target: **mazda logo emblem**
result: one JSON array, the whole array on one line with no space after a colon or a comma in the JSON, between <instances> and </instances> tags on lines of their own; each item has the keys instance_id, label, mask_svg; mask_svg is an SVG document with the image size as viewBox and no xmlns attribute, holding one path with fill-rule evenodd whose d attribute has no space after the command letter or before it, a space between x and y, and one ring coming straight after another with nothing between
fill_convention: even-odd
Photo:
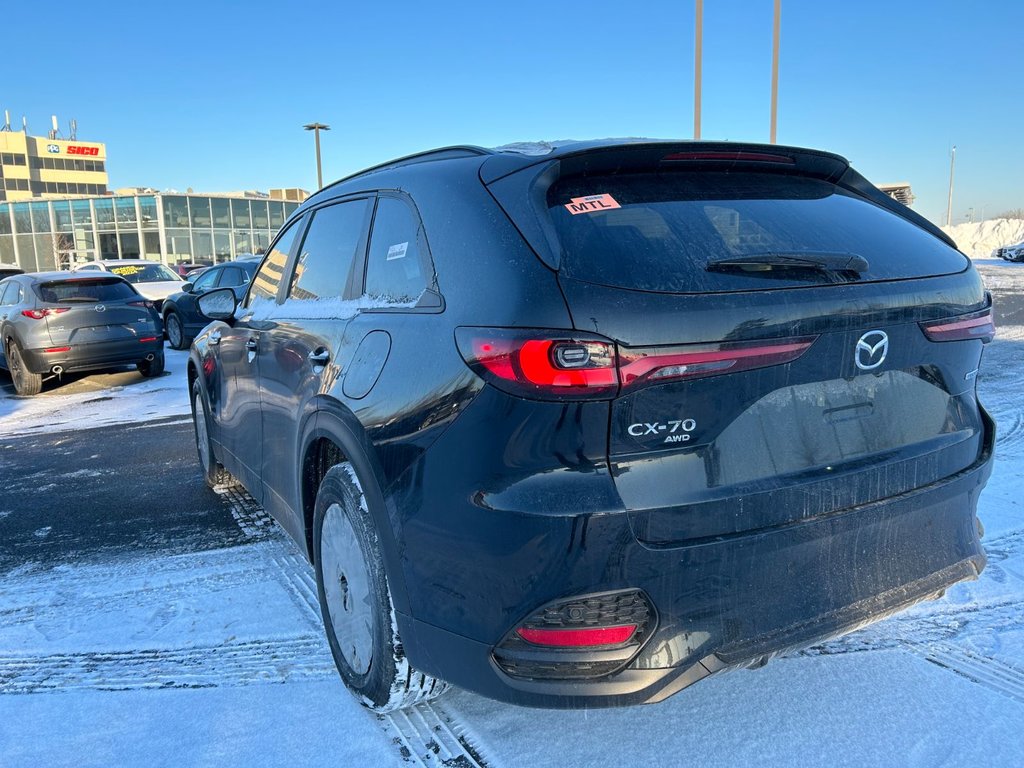
<instances>
[{"instance_id":1,"label":"mazda logo emblem","mask_svg":"<svg viewBox=\"0 0 1024 768\"><path fill-rule=\"evenodd\" d=\"M858 369L866 371L875 369L882 365L887 356L889 345L889 338L885 332L878 330L872 330L863 334L857 342L855 350L855 362Z\"/></svg>"},{"instance_id":2,"label":"mazda logo emblem","mask_svg":"<svg viewBox=\"0 0 1024 768\"><path fill-rule=\"evenodd\" d=\"M106 308L105 305L101 304L97 304L94 308L96 312L104 312Z\"/></svg>"}]
</instances>

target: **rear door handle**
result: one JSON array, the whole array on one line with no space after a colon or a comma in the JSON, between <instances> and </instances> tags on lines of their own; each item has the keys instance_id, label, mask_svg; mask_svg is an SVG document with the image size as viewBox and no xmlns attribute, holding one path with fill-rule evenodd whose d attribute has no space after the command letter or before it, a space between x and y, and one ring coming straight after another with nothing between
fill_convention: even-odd
<instances>
[{"instance_id":1,"label":"rear door handle","mask_svg":"<svg viewBox=\"0 0 1024 768\"><path fill-rule=\"evenodd\" d=\"M313 364L317 366L323 366L327 364L330 359L330 353L325 349L321 348L309 353L308 360Z\"/></svg>"},{"instance_id":2,"label":"rear door handle","mask_svg":"<svg viewBox=\"0 0 1024 768\"><path fill-rule=\"evenodd\" d=\"M258 341L254 338L250 338L245 342L245 347L248 351L255 352L258 347Z\"/></svg>"}]
</instances>

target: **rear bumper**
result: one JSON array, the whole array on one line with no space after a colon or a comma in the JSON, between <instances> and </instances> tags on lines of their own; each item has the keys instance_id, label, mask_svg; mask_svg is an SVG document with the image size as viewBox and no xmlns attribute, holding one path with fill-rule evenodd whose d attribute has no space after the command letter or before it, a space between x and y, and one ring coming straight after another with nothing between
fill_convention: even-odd
<instances>
[{"instance_id":1,"label":"rear bumper","mask_svg":"<svg viewBox=\"0 0 1024 768\"><path fill-rule=\"evenodd\" d=\"M149 342L140 342L136 339L130 339L73 346L68 352L46 353L40 349L24 350L23 357L27 368L34 373L46 374L52 371L55 366L60 366L63 372L76 372L101 369L134 364L145 359L148 354L156 355L162 352L163 344L162 333L155 331L156 340Z\"/></svg>"},{"instance_id":2,"label":"rear bumper","mask_svg":"<svg viewBox=\"0 0 1024 768\"><path fill-rule=\"evenodd\" d=\"M399 616L403 639L414 666L491 698L522 705L566 708L626 705L659 701L711 674L730 668L759 665L774 655L849 632L934 596L958 581L976 578L986 564L975 515L978 497L991 472L995 425L984 412L985 437L979 459L970 467L944 480L905 494L822 517L711 542L657 549L642 546L631 534L625 513L592 515L586 522L586 544L578 547L579 515L568 529L561 526L565 518L547 517L553 539L563 538L565 545L552 550L562 560L556 564L541 562L525 577L484 556L472 579L462 579L457 599L425 606L411 592L413 616ZM658 627L628 666L613 674L587 681L520 679L506 674L493 659L494 646L524 615L472 637L457 630L459 616L496 616L494 604L510 599L512 586L533 588L521 604L541 605L552 598L610 589L639 588L649 597L658 614ZM537 516L505 521L503 551L532 547L538 536ZM459 530L460 547L472 549L472 536L494 534L493 519L478 532ZM465 588L472 580L482 586L474 593ZM511 514L489 509L484 515ZM450 568L465 567L452 560Z\"/></svg>"}]
</instances>

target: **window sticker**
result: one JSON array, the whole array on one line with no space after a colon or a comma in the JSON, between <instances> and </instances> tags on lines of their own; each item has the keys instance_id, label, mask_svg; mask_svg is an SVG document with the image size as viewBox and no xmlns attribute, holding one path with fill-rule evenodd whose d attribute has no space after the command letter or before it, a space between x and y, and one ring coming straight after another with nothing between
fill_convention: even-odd
<instances>
[{"instance_id":1,"label":"window sticker","mask_svg":"<svg viewBox=\"0 0 1024 768\"><path fill-rule=\"evenodd\" d=\"M571 199L570 203L565 204L566 209L573 215L620 208L620 204L609 194L605 193L574 198Z\"/></svg>"},{"instance_id":2,"label":"window sticker","mask_svg":"<svg viewBox=\"0 0 1024 768\"><path fill-rule=\"evenodd\" d=\"M142 271L142 268L138 266L123 266L119 267L114 267L108 270L114 274L123 276L128 275L135 275Z\"/></svg>"},{"instance_id":3,"label":"window sticker","mask_svg":"<svg viewBox=\"0 0 1024 768\"><path fill-rule=\"evenodd\" d=\"M388 250L386 260L389 261L400 259L405 257L408 249L408 242L404 242L399 244L391 245Z\"/></svg>"}]
</instances>

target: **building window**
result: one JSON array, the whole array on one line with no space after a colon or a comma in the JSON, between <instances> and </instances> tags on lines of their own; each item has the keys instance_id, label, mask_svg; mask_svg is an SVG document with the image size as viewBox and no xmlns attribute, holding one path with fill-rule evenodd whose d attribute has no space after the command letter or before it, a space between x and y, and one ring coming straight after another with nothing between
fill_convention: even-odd
<instances>
[{"instance_id":1,"label":"building window","mask_svg":"<svg viewBox=\"0 0 1024 768\"><path fill-rule=\"evenodd\" d=\"M250 213L248 200L231 200L232 216L232 226L237 229L251 229L251 224Z\"/></svg>"},{"instance_id":2,"label":"building window","mask_svg":"<svg viewBox=\"0 0 1024 768\"><path fill-rule=\"evenodd\" d=\"M165 196L163 200L165 224L168 227L189 227L189 220L188 201L186 197L169 196Z\"/></svg>"},{"instance_id":3,"label":"building window","mask_svg":"<svg viewBox=\"0 0 1024 768\"><path fill-rule=\"evenodd\" d=\"M211 225L210 198L192 197L189 201L191 216L191 226L194 228L209 228Z\"/></svg>"},{"instance_id":4,"label":"building window","mask_svg":"<svg viewBox=\"0 0 1024 768\"><path fill-rule=\"evenodd\" d=\"M213 226L217 228L231 228L231 223L229 205L229 200L220 198L213 198L211 201L213 222Z\"/></svg>"},{"instance_id":5,"label":"building window","mask_svg":"<svg viewBox=\"0 0 1024 768\"><path fill-rule=\"evenodd\" d=\"M31 234L32 230L31 215L28 203L13 203L14 223L14 229L16 234L23 235ZM19 242L19 251L20 249L20 240Z\"/></svg>"},{"instance_id":6,"label":"building window","mask_svg":"<svg viewBox=\"0 0 1024 768\"><path fill-rule=\"evenodd\" d=\"M192 249L190 239L190 233L188 229L172 229L168 228L166 232L165 247L168 263L186 262L191 261Z\"/></svg>"},{"instance_id":7,"label":"building window","mask_svg":"<svg viewBox=\"0 0 1024 768\"><path fill-rule=\"evenodd\" d=\"M144 244L144 252L147 259L159 260L162 258L160 248L160 237L159 232L151 231L143 232Z\"/></svg>"},{"instance_id":8,"label":"building window","mask_svg":"<svg viewBox=\"0 0 1024 768\"><path fill-rule=\"evenodd\" d=\"M137 221L135 202L135 197L128 198L115 198L114 202L117 222L119 227L123 227L127 226L133 229Z\"/></svg>"},{"instance_id":9,"label":"building window","mask_svg":"<svg viewBox=\"0 0 1024 768\"><path fill-rule=\"evenodd\" d=\"M113 200L107 199L94 201L96 223L97 229L106 229L111 230L115 229Z\"/></svg>"},{"instance_id":10,"label":"building window","mask_svg":"<svg viewBox=\"0 0 1024 768\"><path fill-rule=\"evenodd\" d=\"M36 202L30 204L32 213L33 226L34 232L39 233L51 232L49 212L49 205L45 202Z\"/></svg>"},{"instance_id":11,"label":"building window","mask_svg":"<svg viewBox=\"0 0 1024 768\"><path fill-rule=\"evenodd\" d=\"M75 226L92 228L92 215L89 200L76 200L71 202L72 218Z\"/></svg>"},{"instance_id":12,"label":"building window","mask_svg":"<svg viewBox=\"0 0 1024 768\"><path fill-rule=\"evenodd\" d=\"M56 201L52 203L57 232L58 231L63 232L71 231L73 228L70 203L67 201Z\"/></svg>"}]
</instances>

